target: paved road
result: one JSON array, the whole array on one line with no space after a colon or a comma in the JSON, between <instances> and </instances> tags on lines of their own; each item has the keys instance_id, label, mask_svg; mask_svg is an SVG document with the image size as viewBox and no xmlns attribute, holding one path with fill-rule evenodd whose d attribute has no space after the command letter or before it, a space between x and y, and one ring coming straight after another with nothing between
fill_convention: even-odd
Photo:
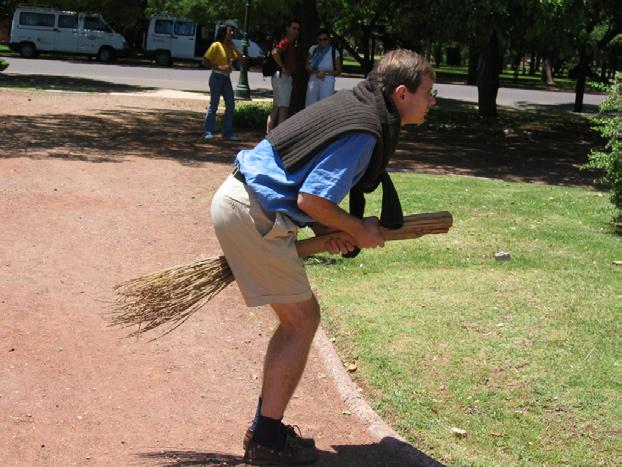
<instances>
[{"instance_id":1,"label":"paved road","mask_svg":"<svg viewBox=\"0 0 622 467\"><path fill-rule=\"evenodd\" d=\"M155 66L139 66L123 64L103 64L93 61L85 60L67 61L69 60L27 59L12 57L4 57L11 63L6 73L17 74L33 74L78 77L149 88L158 88L187 91L209 92L208 81L209 71L201 68L163 68ZM572 110L575 97L573 93L541 91L507 88L500 88L497 103L501 105L529 108L558 108L564 110ZM472 86L445 84L437 84L439 97L477 103L477 89ZM254 90L271 90L270 80L263 77L260 73L249 72L249 86ZM586 94L584 100L587 111L593 111L605 98L601 95ZM360 78L347 78L341 77L337 79L336 89L350 89L358 82ZM239 72L232 72L233 85L238 82Z\"/></svg>"}]
</instances>

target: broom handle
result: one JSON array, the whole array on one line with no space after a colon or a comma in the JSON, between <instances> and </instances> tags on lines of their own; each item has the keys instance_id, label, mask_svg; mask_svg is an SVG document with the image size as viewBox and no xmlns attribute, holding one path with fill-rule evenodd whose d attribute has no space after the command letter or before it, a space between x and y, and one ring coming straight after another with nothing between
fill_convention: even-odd
<instances>
[{"instance_id":1,"label":"broom handle","mask_svg":"<svg viewBox=\"0 0 622 467\"><path fill-rule=\"evenodd\" d=\"M412 239L420 237L427 234L436 234L447 233L453 222L452 215L446 211L426 213L417 214L404 217L404 223L402 227L398 229L388 229L381 226L380 231L385 241L408 239ZM329 239L337 239L348 240L354 244L352 237L348 234L344 232L335 232L324 235L314 237L296 242L298 253L300 257L304 257L326 251L325 244Z\"/></svg>"}]
</instances>

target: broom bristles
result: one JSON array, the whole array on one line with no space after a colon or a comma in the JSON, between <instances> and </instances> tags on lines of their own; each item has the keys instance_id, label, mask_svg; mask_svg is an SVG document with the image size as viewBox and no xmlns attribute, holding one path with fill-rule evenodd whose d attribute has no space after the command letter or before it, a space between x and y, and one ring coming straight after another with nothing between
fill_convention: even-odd
<instances>
[{"instance_id":1,"label":"broom bristles","mask_svg":"<svg viewBox=\"0 0 622 467\"><path fill-rule=\"evenodd\" d=\"M224 256L199 260L165 269L145 276L132 279L115 286L116 298L107 314L111 326L129 327L138 326L136 330L130 333L127 337L138 337L144 333L164 325L166 330L160 337L168 334L185 322L189 317L234 280L232 273Z\"/></svg>"}]
</instances>

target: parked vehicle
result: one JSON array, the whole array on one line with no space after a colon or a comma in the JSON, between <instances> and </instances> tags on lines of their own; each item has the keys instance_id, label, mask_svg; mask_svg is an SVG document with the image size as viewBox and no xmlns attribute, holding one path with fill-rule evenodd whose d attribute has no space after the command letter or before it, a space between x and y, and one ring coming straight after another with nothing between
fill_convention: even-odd
<instances>
[{"instance_id":1,"label":"parked vehicle","mask_svg":"<svg viewBox=\"0 0 622 467\"><path fill-rule=\"evenodd\" d=\"M19 5L16 9L12 21L9 46L26 58L34 58L41 52L56 52L96 56L101 62L112 62L120 55L124 54L129 46L122 35L114 31L101 15L94 13L63 11L50 8L23 5Z\"/></svg>"},{"instance_id":2,"label":"parked vehicle","mask_svg":"<svg viewBox=\"0 0 622 467\"><path fill-rule=\"evenodd\" d=\"M171 65L174 59L179 60L189 60L201 62L204 54L214 39L217 28L225 22L220 20L215 26L197 24L186 18L177 17L160 14L151 17L145 36L143 47L147 56L152 57L158 65L165 66ZM248 55L251 61L260 60L263 56L263 50L254 42L249 40ZM242 35L235 22L227 21L226 24L231 25L235 31L233 41L237 48L242 52Z\"/></svg>"}]
</instances>

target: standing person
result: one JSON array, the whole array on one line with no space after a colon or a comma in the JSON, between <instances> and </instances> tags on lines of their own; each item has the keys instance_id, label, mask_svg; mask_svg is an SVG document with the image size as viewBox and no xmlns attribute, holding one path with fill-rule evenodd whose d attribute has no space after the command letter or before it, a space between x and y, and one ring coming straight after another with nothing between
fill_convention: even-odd
<instances>
[{"instance_id":1,"label":"standing person","mask_svg":"<svg viewBox=\"0 0 622 467\"><path fill-rule=\"evenodd\" d=\"M331 96L335 91L335 78L341 74L340 54L330 42L330 35L327 29L320 29L317 36L317 44L310 47L306 67L309 77L307 88L305 108L316 102L324 98Z\"/></svg>"},{"instance_id":2,"label":"standing person","mask_svg":"<svg viewBox=\"0 0 622 467\"><path fill-rule=\"evenodd\" d=\"M435 77L434 69L423 57L406 49L389 51L377 64L369 78L360 82L353 90L339 92L301 111L277 127L253 149L241 151L236 158L234 171L214 195L211 211L215 232L247 306L253 307L269 304L279 319L279 324L269 343L265 358L262 387L255 417L244 438L245 462L251 464L302 464L316 461L317 453L313 439L303 438L293 427L281 423L284 413L304 370L311 343L320 321L320 308L311 288L295 244L298 227L309 226L318 234L339 231L349 233L351 241L343 241L333 238L326 242L326 249L332 253L352 253L357 248L376 248L384 245L377 217L363 219L364 203L363 193L372 191L381 183L383 187L383 206L380 224L397 229L403 222L400 202L385 168L397 145L400 125L421 124L436 101L432 89ZM349 191L352 202L349 214L338 205Z\"/></svg>"},{"instance_id":3,"label":"standing person","mask_svg":"<svg viewBox=\"0 0 622 467\"><path fill-rule=\"evenodd\" d=\"M295 42L299 35L300 31L300 22L294 19L289 22L286 28L286 35L280 40L272 51L272 56L280 69L272 76L271 80L273 91L273 105L271 113L268 117L267 122L267 133L288 118L290 101L293 83L293 77L296 71L296 51Z\"/></svg>"},{"instance_id":4,"label":"standing person","mask_svg":"<svg viewBox=\"0 0 622 467\"><path fill-rule=\"evenodd\" d=\"M221 95L225 98L225 111L222 130L223 139L236 142L240 138L233 134L233 116L235 103L232 85L230 78L233 62L240 60L242 57L232 41L234 30L231 26L224 25L219 28L215 40L208 49L203 58L204 64L212 69L209 80L210 94L210 104L205 117L204 128L204 139L213 139L217 112Z\"/></svg>"}]
</instances>

